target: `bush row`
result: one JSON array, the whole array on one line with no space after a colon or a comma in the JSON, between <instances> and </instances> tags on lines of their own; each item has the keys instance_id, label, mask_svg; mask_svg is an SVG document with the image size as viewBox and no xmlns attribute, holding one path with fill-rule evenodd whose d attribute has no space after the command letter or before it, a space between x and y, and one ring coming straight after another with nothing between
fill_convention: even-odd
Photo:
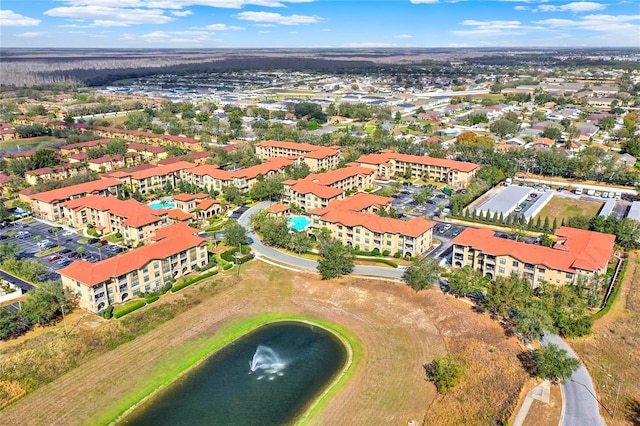
<instances>
[{"instance_id":1,"label":"bush row","mask_svg":"<svg viewBox=\"0 0 640 426\"><path fill-rule=\"evenodd\" d=\"M183 281L175 285L170 289L174 293L188 286L218 274L218 270L214 270L198 276Z\"/></svg>"},{"instance_id":2,"label":"bush row","mask_svg":"<svg viewBox=\"0 0 640 426\"><path fill-rule=\"evenodd\" d=\"M148 303L144 300L134 300L127 303L116 307L113 312L113 315L115 318L119 318L132 312L146 305Z\"/></svg>"},{"instance_id":3,"label":"bush row","mask_svg":"<svg viewBox=\"0 0 640 426\"><path fill-rule=\"evenodd\" d=\"M226 251L220 254L220 257L224 260L233 264L237 263L239 264L243 264L250 260L254 258L254 254L248 254L244 256L237 259L233 256L237 253L237 249L234 248ZM240 252L242 254L248 253L249 249L247 246L242 246Z\"/></svg>"},{"instance_id":4,"label":"bush row","mask_svg":"<svg viewBox=\"0 0 640 426\"><path fill-rule=\"evenodd\" d=\"M617 285L613 290L605 306L601 310L594 314L592 318L595 320L607 314L610 310L612 306L618 295L619 291L622 286L622 282L626 271L628 258L626 253L624 260L620 260L625 262L622 266L618 278ZM614 285L616 284L612 281L610 285Z\"/></svg>"}]
</instances>

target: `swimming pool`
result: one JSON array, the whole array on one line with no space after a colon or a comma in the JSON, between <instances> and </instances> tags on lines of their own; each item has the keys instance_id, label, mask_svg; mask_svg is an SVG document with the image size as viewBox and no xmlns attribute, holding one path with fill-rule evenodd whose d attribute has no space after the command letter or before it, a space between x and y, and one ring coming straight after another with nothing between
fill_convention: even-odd
<instances>
[{"instance_id":1,"label":"swimming pool","mask_svg":"<svg viewBox=\"0 0 640 426\"><path fill-rule=\"evenodd\" d=\"M171 198L167 198L167 199L160 200L149 204L149 207L155 210L159 209L168 208L174 208L175 204Z\"/></svg>"},{"instance_id":2,"label":"swimming pool","mask_svg":"<svg viewBox=\"0 0 640 426\"><path fill-rule=\"evenodd\" d=\"M287 219L290 228L296 231L302 231L311 223L310 219L304 216L294 216Z\"/></svg>"}]
</instances>

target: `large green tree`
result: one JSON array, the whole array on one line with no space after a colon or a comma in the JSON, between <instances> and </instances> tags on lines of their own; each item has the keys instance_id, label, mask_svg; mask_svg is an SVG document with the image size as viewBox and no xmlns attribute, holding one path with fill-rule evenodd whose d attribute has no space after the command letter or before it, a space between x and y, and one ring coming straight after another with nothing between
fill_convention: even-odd
<instances>
[{"instance_id":1,"label":"large green tree","mask_svg":"<svg viewBox=\"0 0 640 426\"><path fill-rule=\"evenodd\" d=\"M451 354L448 354L443 357L432 361L431 363L424 366L427 377L435 385L438 392L445 395L450 389L458 384L463 375L464 371L461 365Z\"/></svg>"},{"instance_id":2,"label":"large green tree","mask_svg":"<svg viewBox=\"0 0 640 426\"><path fill-rule=\"evenodd\" d=\"M549 343L549 344L533 351L533 358L536 365L536 376L551 380L555 382L559 381L563 383L567 379L579 368L580 364L579 360L569 355L566 350L559 348L556 344Z\"/></svg>"},{"instance_id":3,"label":"large green tree","mask_svg":"<svg viewBox=\"0 0 640 426\"><path fill-rule=\"evenodd\" d=\"M339 240L333 240L326 250L322 258L318 262L318 269L321 275L322 279L329 279L342 276L348 274L353 270L355 257L350 248L345 246Z\"/></svg>"},{"instance_id":4,"label":"large green tree","mask_svg":"<svg viewBox=\"0 0 640 426\"><path fill-rule=\"evenodd\" d=\"M73 296L71 292L63 288L60 281L48 281L35 288L29 293L29 297L24 301L21 312L21 315L28 324L32 324L45 325L61 315L63 308L67 313L73 305Z\"/></svg>"},{"instance_id":5,"label":"large green tree","mask_svg":"<svg viewBox=\"0 0 640 426\"><path fill-rule=\"evenodd\" d=\"M409 286L418 291L428 288L438 283L442 269L435 258L425 256L415 262L405 270L403 277Z\"/></svg>"},{"instance_id":6,"label":"large green tree","mask_svg":"<svg viewBox=\"0 0 640 426\"><path fill-rule=\"evenodd\" d=\"M474 270L469 266L464 266L464 267L452 273L449 279L449 290L453 293L463 297L480 291L485 281L480 273Z\"/></svg>"}]
</instances>

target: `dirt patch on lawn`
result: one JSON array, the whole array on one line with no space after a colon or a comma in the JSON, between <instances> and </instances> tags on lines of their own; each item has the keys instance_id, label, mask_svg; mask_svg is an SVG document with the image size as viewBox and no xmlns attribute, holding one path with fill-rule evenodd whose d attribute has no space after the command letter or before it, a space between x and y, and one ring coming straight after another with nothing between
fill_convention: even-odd
<instances>
[{"instance_id":1,"label":"dirt patch on lawn","mask_svg":"<svg viewBox=\"0 0 640 426\"><path fill-rule=\"evenodd\" d=\"M325 425L405 424L410 420L422 421L430 410L441 410L456 418L465 418L467 424L485 424L486 413L503 413L517 395L519 388L510 378L504 386L503 374L513 378L525 375L516 357L520 347L514 338L506 336L502 328L485 314L476 312L467 304L433 290L416 293L403 284L352 278L323 282L315 275L291 272L258 262L252 262L244 268L239 278L229 274L212 278L218 284L214 289L206 282L157 302L164 303L172 299L199 300L194 306L142 336L113 350L89 358L81 365L49 384L42 387L0 412L0 424L95 424L98 415L125 401L135 402L140 383L186 357L205 338L211 336L231 321L267 312L293 313L333 322L350 330L361 341L362 355L354 376L310 423ZM423 365L447 352L447 347L451 351L477 363L469 365L466 376L474 385L475 395L467 392L464 397L473 402L471 410L463 403L453 404L450 399L441 399L429 409L436 396L434 387L425 380ZM84 332L100 332L101 328L111 326L112 322L96 329L88 327ZM459 392L471 389L463 382ZM488 371L485 375L477 375L478 368ZM484 413L482 418L473 418L478 413Z\"/></svg>"},{"instance_id":2,"label":"dirt patch on lawn","mask_svg":"<svg viewBox=\"0 0 640 426\"><path fill-rule=\"evenodd\" d=\"M601 412L609 425L640 425L640 256L639 251L630 252L621 290L609 313L595 322L592 335L584 338L571 340L572 345L589 370L602 403L610 412ZM620 394L615 419L610 418L616 399L619 383L620 385Z\"/></svg>"}]
</instances>

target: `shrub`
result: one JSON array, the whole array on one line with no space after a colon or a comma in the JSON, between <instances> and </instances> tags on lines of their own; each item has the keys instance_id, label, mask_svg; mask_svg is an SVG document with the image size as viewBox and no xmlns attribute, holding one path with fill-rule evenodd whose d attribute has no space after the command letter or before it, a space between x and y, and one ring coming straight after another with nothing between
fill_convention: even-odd
<instances>
[{"instance_id":1,"label":"shrub","mask_svg":"<svg viewBox=\"0 0 640 426\"><path fill-rule=\"evenodd\" d=\"M394 258L399 259L402 257L402 253L400 252L396 252L393 256Z\"/></svg>"},{"instance_id":2,"label":"shrub","mask_svg":"<svg viewBox=\"0 0 640 426\"><path fill-rule=\"evenodd\" d=\"M233 267L233 264L229 263L228 263L223 266L223 270L228 270Z\"/></svg>"},{"instance_id":3,"label":"shrub","mask_svg":"<svg viewBox=\"0 0 640 426\"><path fill-rule=\"evenodd\" d=\"M463 375L463 371L462 367L454 358L450 353L441 358L433 360L431 363L424 366L427 377L435 385L438 392L445 395L452 387L456 386Z\"/></svg>"},{"instance_id":4,"label":"shrub","mask_svg":"<svg viewBox=\"0 0 640 426\"><path fill-rule=\"evenodd\" d=\"M372 255L375 256L380 256L380 252L378 248L374 248L371 252Z\"/></svg>"},{"instance_id":5,"label":"shrub","mask_svg":"<svg viewBox=\"0 0 640 426\"><path fill-rule=\"evenodd\" d=\"M148 303L144 300L137 299L139 300L135 300L128 302L123 305L117 306L114 310L113 315L115 318L119 318L145 306Z\"/></svg>"},{"instance_id":6,"label":"shrub","mask_svg":"<svg viewBox=\"0 0 640 426\"><path fill-rule=\"evenodd\" d=\"M110 305L100 313L100 316L106 319L111 319L113 315L114 308L113 305Z\"/></svg>"},{"instance_id":7,"label":"shrub","mask_svg":"<svg viewBox=\"0 0 640 426\"><path fill-rule=\"evenodd\" d=\"M390 255L390 251L388 250L384 250L382 253L383 256L388 256Z\"/></svg>"},{"instance_id":8,"label":"shrub","mask_svg":"<svg viewBox=\"0 0 640 426\"><path fill-rule=\"evenodd\" d=\"M123 237L122 236L121 232L117 231L119 232L116 232L115 237L119 239Z\"/></svg>"},{"instance_id":9,"label":"shrub","mask_svg":"<svg viewBox=\"0 0 640 426\"><path fill-rule=\"evenodd\" d=\"M220 257L224 260L233 264L236 264L236 258L233 256L237 253L237 249L234 248L226 251L220 254ZM238 264L243 264L250 260L254 258L254 254L249 254L244 256L237 259ZM241 246L240 253L243 254L247 253L250 249L246 246Z\"/></svg>"},{"instance_id":10,"label":"shrub","mask_svg":"<svg viewBox=\"0 0 640 426\"><path fill-rule=\"evenodd\" d=\"M218 272L216 269L215 271L211 271L202 275L185 280L171 287L171 292L176 292L188 286L213 276L217 274Z\"/></svg>"},{"instance_id":11,"label":"shrub","mask_svg":"<svg viewBox=\"0 0 640 426\"><path fill-rule=\"evenodd\" d=\"M388 265L393 267L395 268L399 267L397 263L389 259L377 258L367 258L365 259L360 259L358 260L363 260L369 262L380 263Z\"/></svg>"},{"instance_id":12,"label":"shrub","mask_svg":"<svg viewBox=\"0 0 640 426\"><path fill-rule=\"evenodd\" d=\"M147 304L150 304L158 300L161 297L157 294L153 294L148 297L145 297L145 300Z\"/></svg>"}]
</instances>

